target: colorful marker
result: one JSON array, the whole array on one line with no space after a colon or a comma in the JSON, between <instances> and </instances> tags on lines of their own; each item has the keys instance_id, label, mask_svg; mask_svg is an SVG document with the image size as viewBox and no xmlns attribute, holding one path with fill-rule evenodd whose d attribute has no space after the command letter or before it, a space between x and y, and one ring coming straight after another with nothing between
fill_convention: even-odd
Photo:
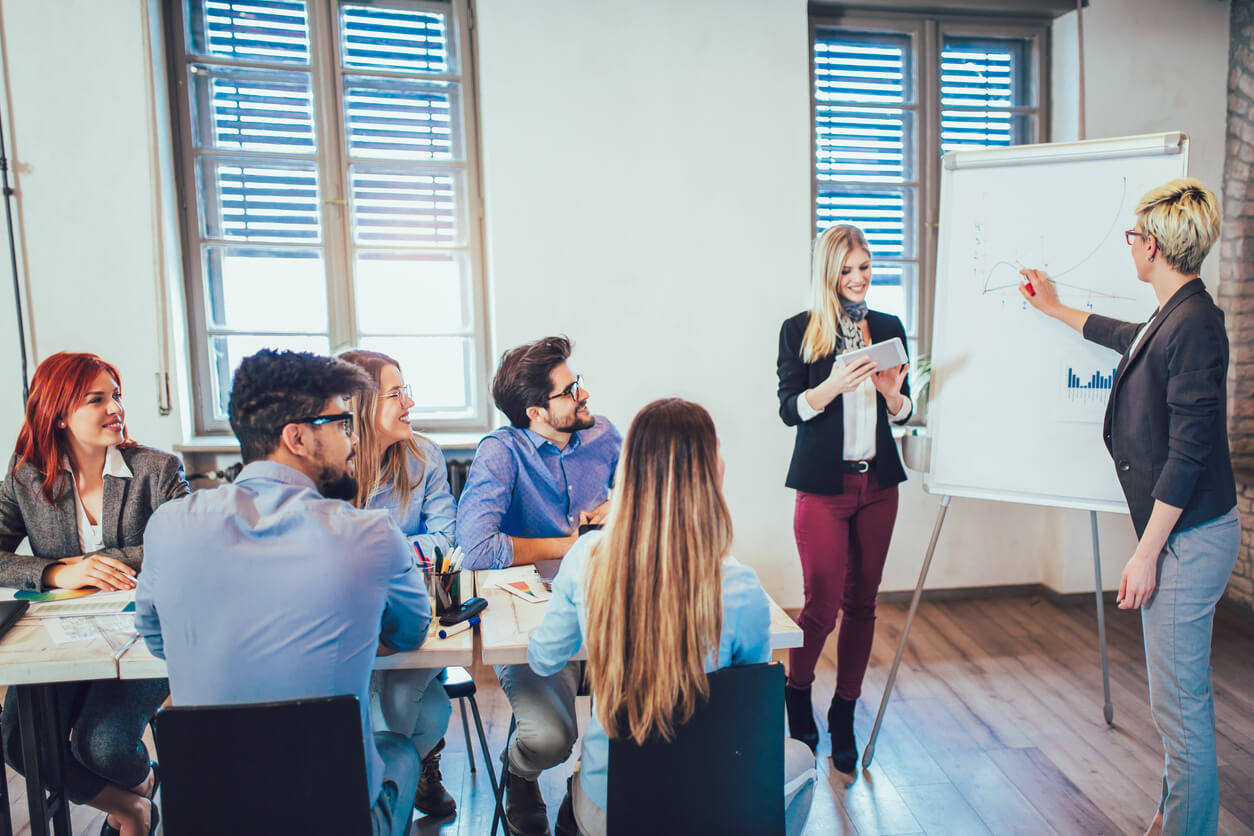
<instances>
[{"instance_id":1,"label":"colorful marker","mask_svg":"<svg viewBox=\"0 0 1254 836\"><path fill-rule=\"evenodd\" d=\"M1035 291L1030 281L1024 279L1024 285L1027 291L1030 296L1036 296Z\"/></svg>"},{"instance_id":2,"label":"colorful marker","mask_svg":"<svg viewBox=\"0 0 1254 836\"><path fill-rule=\"evenodd\" d=\"M437 634L440 639L445 639L471 629L475 625L479 624L481 620L480 616L475 616L452 626L439 630Z\"/></svg>"}]
</instances>

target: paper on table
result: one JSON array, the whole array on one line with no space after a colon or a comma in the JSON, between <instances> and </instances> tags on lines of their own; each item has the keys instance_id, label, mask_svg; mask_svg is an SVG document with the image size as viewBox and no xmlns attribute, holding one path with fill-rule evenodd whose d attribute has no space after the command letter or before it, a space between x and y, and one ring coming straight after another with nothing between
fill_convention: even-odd
<instances>
[{"instance_id":1,"label":"paper on table","mask_svg":"<svg viewBox=\"0 0 1254 836\"><path fill-rule=\"evenodd\" d=\"M550 592L546 591L539 585L539 581L531 582L527 580L515 580L513 581L498 581L497 586L528 602L535 603L547 601L552 597Z\"/></svg>"},{"instance_id":2,"label":"paper on table","mask_svg":"<svg viewBox=\"0 0 1254 836\"><path fill-rule=\"evenodd\" d=\"M32 603L26 617L39 618L55 618L71 616L90 616L134 612L134 590L110 592L99 592L83 598L42 603Z\"/></svg>"},{"instance_id":3,"label":"paper on table","mask_svg":"<svg viewBox=\"0 0 1254 836\"><path fill-rule=\"evenodd\" d=\"M106 631L130 634L137 634L136 630L134 616L130 614L117 614L115 615L103 615L94 617L95 622L101 631Z\"/></svg>"},{"instance_id":4,"label":"paper on table","mask_svg":"<svg viewBox=\"0 0 1254 836\"><path fill-rule=\"evenodd\" d=\"M66 617L62 618L50 619L44 622L45 627L55 643L61 644L92 639L100 636L100 632L92 618L88 617Z\"/></svg>"}]
</instances>

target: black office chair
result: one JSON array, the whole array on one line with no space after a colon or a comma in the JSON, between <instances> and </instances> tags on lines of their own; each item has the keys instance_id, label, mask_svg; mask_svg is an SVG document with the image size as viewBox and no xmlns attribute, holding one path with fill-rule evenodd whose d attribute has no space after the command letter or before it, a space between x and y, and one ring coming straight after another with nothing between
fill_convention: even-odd
<instances>
[{"instance_id":1,"label":"black office chair","mask_svg":"<svg viewBox=\"0 0 1254 836\"><path fill-rule=\"evenodd\" d=\"M372 836L371 803L368 793L364 743L357 697L348 696L245 705L163 708L155 720L156 743L162 770L162 822L166 833L175 836L208 836L231 832L235 836L270 836L281 833L333 833L339 836Z\"/></svg>"},{"instance_id":2,"label":"black office chair","mask_svg":"<svg viewBox=\"0 0 1254 836\"><path fill-rule=\"evenodd\" d=\"M465 739L465 745L471 773L475 773L476 769L465 706L468 701L473 714L483 759L487 767L494 798L498 795L497 781L491 760L480 714L475 697L476 687L473 678L464 667L456 666L445 667L444 689L449 699L458 701Z\"/></svg>"},{"instance_id":3,"label":"black office chair","mask_svg":"<svg viewBox=\"0 0 1254 836\"><path fill-rule=\"evenodd\" d=\"M608 773L607 836L647 833L651 836L683 836L694 833L717 833L726 836L782 836L785 832L783 794L784 774L783 665L769 663L727 668L709 674L710 700L698 707L690 721L677 729L672 742L650 739L642 747L624 738L610 740Z\"/></svg>"}]
</instances>

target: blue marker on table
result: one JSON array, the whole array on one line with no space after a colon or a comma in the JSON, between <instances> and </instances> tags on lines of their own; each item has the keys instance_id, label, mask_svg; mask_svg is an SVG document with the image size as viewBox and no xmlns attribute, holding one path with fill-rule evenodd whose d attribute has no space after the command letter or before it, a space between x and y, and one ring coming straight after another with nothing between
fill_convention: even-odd
<instances>
[{"instance_id":1,"label":"blue marker on table","mask_svg":"<svg viewBox=\"0 0 1254 836\"><path fill-rule=\"evenodd\" d=\"M481 619L479 616L475 616L445 629L440 629L437 634L440 639L445 639L463 632L480 623Z\"/></svg>"}]
</instances>

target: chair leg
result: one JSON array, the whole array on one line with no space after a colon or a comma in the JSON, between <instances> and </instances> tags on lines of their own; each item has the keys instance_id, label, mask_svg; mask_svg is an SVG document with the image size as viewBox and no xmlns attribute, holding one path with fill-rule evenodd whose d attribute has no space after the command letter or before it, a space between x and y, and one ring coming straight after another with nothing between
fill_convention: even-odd
<instances>
[{"instance_id":1,"label":"chair leg","mask_svg":"<svg viewBox=\"0 0 1254 836\"><path fill-rule=\"evenodd\" d=\"M481 719L475 698L472 695L469 699L473 715L484 761L489 773L490 783L495 797L498 791L498 786ZM468 742L467 749L471 748Z\"/></svg>"},{"instance_id":2,"label":"chair leg","mask_svg":"<svg viewBox=\"0 0 1254 836\"><path fill-rule=\"evenodd\" d=\"M466 698L460 698L458 702L463 727L466 751L469 761L469 769L472 774L476 773L475 759L473 753L472 741L470 737L465 706Z\"/></svg>"},{"instance_id":3,"label":"chair leg","mask_svg":"<svg viewBox=\"0 0 1254 836\"><path fill-rule=\"evenodd\" d=\"M509 780L508 757L508 748L510 740L516 728L516 717L511 713L511 721L506 740L505 748L502 753L503 770L499 786L495 793L495 806L493 822L490 836L495 836L498 821L501 823L505 836L514 836L508 823L504 818L503 807L503 796ZM474 712L478 718L477 707Z\"/></svg>"}]
</instances>

